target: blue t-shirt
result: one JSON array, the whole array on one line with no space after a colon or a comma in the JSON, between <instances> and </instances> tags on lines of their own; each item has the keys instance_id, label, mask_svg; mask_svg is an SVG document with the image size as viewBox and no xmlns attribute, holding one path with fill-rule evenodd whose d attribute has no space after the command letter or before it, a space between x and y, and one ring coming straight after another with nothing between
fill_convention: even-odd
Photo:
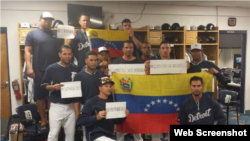
<instances>
[{"instance_id":1,"label":"blue t-shirt","mask_svg":"<svg viewBox=\"0 0 250 141\"><path fill-rule=\"evenodd\" d=\"M74 55L76 58L78 62L78 66L80 70L81 69L86 65L85 61L85 57L87 52L90 51L90 41L88 41L88 40L86 32L84 33L80 30L78 30L76 34L77 34L71 45L73 50Z\"/></svg>"},{"instance_id":2,"label":"blue t-shirt","mask_svg":"<svg viewBox=\"0 0 250 141\"><path fill-rule=\"evenodd\" d=\"M84 104L85 104L86 101L91 98L99 94L99 84L100 78L104 76L103 72L97 71L93 74L91 74L87 72L84 70L82 70L82 71L78 73L75 77L74 81L81 81L82 95L81 103Z\"/></svg>"},{"instance_id":3,"label":"blue t-shirt","mask_svg":"<svg viewBox=\"0 0 250 141\"><path fill-rule=\"evenodd\" d=\"M78 67L76 65L72 64L68 67L64 67L62 66L58 63L54 63L47 68L41 84L41 86L45 88L48 85L60 84L62 82L72 82L74 78L78 71ZM53 103L57 103L68 104L73 102L77 102L81 99L77 98L61 98L61 93L60 89L59 91L52 90L50 94L50 101Z\"/></svg>"},{"instance_id":4,"label":"blue t-shirt","mask_svg":"<svg viewBox=\"0 0 250 141\"><path fill-rule=\"evenodd\" d=\"M32 47L33 61L32 65L34 71L46 70L47 67L52 64L59 61L60 59L58 55L59 50L60 52L60 47L63 45L64 41L63 39L58 39L56 35L56 31L48 30L49 31L42 30L39 28L35 30L29 32L26 38L25 46L30 46Z\"/></svg>"}]
</instances>

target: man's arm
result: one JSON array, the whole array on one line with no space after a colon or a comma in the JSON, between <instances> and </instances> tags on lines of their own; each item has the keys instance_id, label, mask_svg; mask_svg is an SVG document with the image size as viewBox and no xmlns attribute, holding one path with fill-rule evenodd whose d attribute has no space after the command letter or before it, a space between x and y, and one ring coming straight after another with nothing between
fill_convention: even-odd
<instances>
[{"instance_id":1,"label":"man's arm","mask_svg":"<svg viewBox=\"0 0 250 141\"><path fill-rule=\"evenodd\" d=\"M96 111L92 111L92 104L93 104L89 99L84 106L81 113L79 115L77 120L77 124L80 125L86 126L90 126L98 122L98 120L102 119L97 116L99 115L101 111L102 112L101 110L98 114L96 113L92 115L93 112L97 112ZM106 117L103 117L103 113L102 116L102 118L104 118Z\"/></svg>"},{"instance_id":2,"label":"man's arm","mask_svg":"<svg viewBox=\"0 0 250 141\"><path fill-rule=\"evenodd\" d=\"M138 49L139 50L141 50L142 44L136 37L131 37L133 41Z\"/></svg>"},{"instance_id":3,"label":"man's arm","mask_svg":"<svg viewBox=\"0 0 250 141\"><path fill-rule=\"evenodd\" d=\"M53 81L53 77L52 77L55 72L50 66L46 69L45 74L43 78L41 83L41 87L45 88L45 89L50 91L51 90L59 91L61 88L62 87L65 85L61 84L55 84L53 85L49 84Z\"/></svg>"},{"instance_id":4,"label":"man's arm","mask_svg":"<svg viewBox=\"0 0 250 141\"><path fill-rule=\"evenodd\" d=\"M129 31L128 30L129 34L129 35L135 44L138 49L141 50L142 44L134 35L134 30L133 32L132 25Z\"/></svg>"},{"instance_id":5,"label":"man's arm","mask_svg":"<svg viewBox=\"0 0 250 141\"><path fill-rule=\"evenodd\" d=\"M144 62L145 66L145 73L146 75L150 75L150 60L148 60Z\"/></svg>"},{"instance_id":6,"label":"man's arm","mask_svg":"<svg viewBox=\"0 0 250 141\"><path fill-rule=\"evenodd\" d=\"M27 68L27 73L28 77L33 78L35 78L35 73L32 67L31 60L32 51L32 47L30 46L25 46L24 52L25 50L25 55L24 55Z\"/></svg>"},{"instance_id":7,"label":"man's arm","mask_svg":"<svg viewBox=\"0 0 250 141\"><path fill-rule=\"evenodd\" d=\"M188 124L187 120L187 116L185 111L185 107L184 103L183 103L180 109L179 116L178 117L178 121L181 125L185 125Z\"/></svg>"},{"instance_id":8,"label":"man's arm","mask_svg":"<svg viewBox=\"0 0 250 141\"><path fill-rule=\"evenodd\" d=\"M216 65L212 63L212 67L210 68L209 68L208 72L210 72L210 73L215 75L218 80L221 84L225 85L225 79L222 73L221 72L221 71Z\"/></svg>"},{"instance_id":9,"label":"man's arm","mask_svg":"<svg viewBox=\"0 0 250 141\"><path fill-rule=\"evenodd\" d=\"M82 97L80 98L76 98L77 102L76 100L73 104L75 113L75 118L77 119L79 115L80 110L83 110L81 109L80 108L80 103L82 99ZM75 81L81 81L81 87L82 93L84 91L83 88L83 84L82 79L80 74L79 73L75 75L74 80Z\"/></svg>"},{"instance_id":10,"label":"man's arm","mask_svg":"<svg viewBox=\"0 0 250 141\"><path fill-rule=\"evenodd\" d=\"M79 115L80 107L78 106L80 106L79 102L74 102L76 103L73 103L75 115L76 120L77 119Z\"/></svg>"},{"instance_id":11,"label":"man's arm","mask_svg":"<svg viewBox=\"0 0 250 141\"><path fill-rule=\"evenodd\" d=\"M61 87L65 86L62 84L56 84L52 85L46 85L45 89L46 87L46 90L53 90L58 91L62 88Z\"/></svg>"},{"instance_id":12,"label":"man's arm","mask_svg":"<svg viewBox=\"0 0 250 141\"><path fill-rule=\"evenodd\" d=\"M102 61L99 65L99 67L106 67L110 64L106 61Z\"/></svg>"},{"instance_id":13,"label":"man's arm","mask_svg":"<svg viewBox=\"0 0 250 141\"><path fill-rule=\"evenodd\" d=\"M216 77L218 80L222 85L226 85L225 77L221 74L223 73L218 72L220 73L216 74Z\"/></svg>"}]
</instances>

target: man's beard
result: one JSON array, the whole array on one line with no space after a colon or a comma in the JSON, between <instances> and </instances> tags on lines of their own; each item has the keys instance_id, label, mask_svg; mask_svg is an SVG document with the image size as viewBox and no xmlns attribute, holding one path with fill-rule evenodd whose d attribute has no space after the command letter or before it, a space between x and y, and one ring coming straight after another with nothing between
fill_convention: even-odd
<instances>
[{"instance_id":1,"label":"man's beard","mask_svg":"<svg viewBox=\"0 0 250 141\"><path fill-rule=\"evenodd\" d=\"M201 93L194 93L192 94L196 97L200 96Z\"/></svg>"}]
</instances>

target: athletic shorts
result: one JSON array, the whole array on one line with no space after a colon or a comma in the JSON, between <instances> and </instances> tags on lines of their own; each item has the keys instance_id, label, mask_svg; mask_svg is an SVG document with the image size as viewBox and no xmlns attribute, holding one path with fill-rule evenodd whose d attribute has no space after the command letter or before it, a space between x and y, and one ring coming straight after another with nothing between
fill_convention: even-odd
<instances>
[{"instance_id":1,"label":"athletic shorts","mask_svg":"<svg viewBox=\"0 0 250 141\"><path fill-rule=\"evenodd\" d=\"M41 86L41 82L45 73L45 71L35 71L34 87L34 98L35 102L37 100L45 99L48 98L49 94L49 91L42 87Z\"/></svg>"}]
</instances>

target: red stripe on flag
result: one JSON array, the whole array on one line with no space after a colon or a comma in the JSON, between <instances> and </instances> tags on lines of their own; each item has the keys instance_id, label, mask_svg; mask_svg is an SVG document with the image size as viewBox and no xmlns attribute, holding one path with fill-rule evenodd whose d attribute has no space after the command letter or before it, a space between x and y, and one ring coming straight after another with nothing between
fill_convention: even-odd
<instances>
[{"instance_id":1,"label":"red stripe on flag","mask_svg":"<svg viewBox=\"0 0 250 141\"><path fill-rule=\"evenodd\" d=\"M111 58L115 58L122 57L123 56L123 52L120 50L110 47L106 47L109 51L109 55ZM93 46L92 50L96 52L97 54L98 52L98 48L94 48Z\"/></svg>"},{"instance_id":2,"label":"red stripe on flag","mask_svg":"<svg viewBox=\"0 0 250 141\"><path fill-rule=\"evenodd\" d=\"M115 129L119 132L126 133L169 133L170 129L170 125L179 125L179 121L178 123L177 120L179 114L177 113L173 114L130 114L127 118L125 122L121 124L117 124L117 128Z\"/></svg>"}]
</instances>

